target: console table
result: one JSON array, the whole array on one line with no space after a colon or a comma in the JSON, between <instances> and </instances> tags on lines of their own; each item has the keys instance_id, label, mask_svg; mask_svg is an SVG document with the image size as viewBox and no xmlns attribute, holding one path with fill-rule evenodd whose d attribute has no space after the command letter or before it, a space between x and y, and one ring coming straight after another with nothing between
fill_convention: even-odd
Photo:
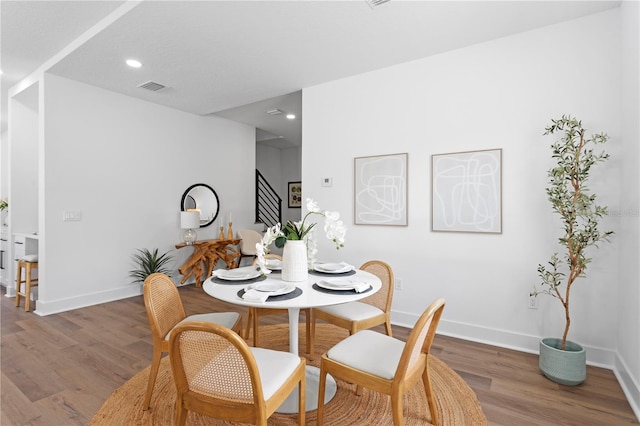
<instances>
[{"instance_id":1,"label":"console table","mask_svg":"<svg viewBox=\"0 0 640 426\"><path fill-rule=\"evenodd\" d=\"M195 278L196 286L201 288L203 280L211 276L214 267L218 260L224 261L228 268L234 268L238 266L236 259L240 258L240 254L236 247L242 239L233 239L219 240L199 240L190 245L183 243L175 245L177 249L191 246L195 249L189 258L178 270L183 276L181 283L185 283L192 276Z\"/></svg>"}]
</instances>

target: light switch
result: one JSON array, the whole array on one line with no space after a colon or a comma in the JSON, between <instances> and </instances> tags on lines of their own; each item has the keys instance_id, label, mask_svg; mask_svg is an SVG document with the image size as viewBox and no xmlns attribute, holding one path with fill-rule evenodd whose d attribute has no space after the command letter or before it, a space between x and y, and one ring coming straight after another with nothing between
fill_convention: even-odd
<instances>
[{"instance_id":1,"label":"light switch","mask_svg":"<svg viewBox=\"0 0 640 426\"><path fill-rule=\"evenodd\" d=\"M332 178L330 177L324 177L326 178L322 178L322 183L320 184L324 187L331 187L332 185Z\"/></svg>"},{"instance_id":2,"label":"light switch","mask_svg":"<svg viewBox=\"0 0 640 426\"><path fill-rule=\"evenodd\" d=\"M82 212L77 210L69 210L63 212L63 221L67 222L72 221L81 221L82 217Z\"/></svg>"}]
</instances>

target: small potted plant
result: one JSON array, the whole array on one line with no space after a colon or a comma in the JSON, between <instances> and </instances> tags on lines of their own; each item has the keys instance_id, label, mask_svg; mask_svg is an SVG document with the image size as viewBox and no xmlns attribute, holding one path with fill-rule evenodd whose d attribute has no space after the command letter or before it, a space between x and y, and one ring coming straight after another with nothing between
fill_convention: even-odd
<instances>
[{"instance_id":1,"label":"small potted plant","mask_svg":"<svg viewBox=\"0 0 640 426\"><path fill-rule=\"evenodd\" d=\"M596 194L590 194L586 185L593 166L607 160L610 156L603 151L595 153L592 146L605 143L609 137L603 132L586 137L582 122L573 117L564 115L559 120L552 120L552 124L544 130L546 135L562 132L562 137L552 145L552 157L557 163L548 171L549 181L546 193L554 211L560 216L564 229L558 241L564 253L560 257L557 252L552 255L546 266L538 264L538 273L541 280L540 287L535 286L529 297L545 294L556 298L563 305L565 317L565 325L562 338L544 338L540 343L540 369L550 380L567 385L578 385L586 379L586 354L583 347L567 339L571 322L570 313L570 293L573 285L578 279L586 276L587 265L592 261L587 255L587 249L603 241L609 241L612 231L601 232L598 227L600 219L607 214L607 208L596 204Z\"/></svg>"},{"instance_id":2,"label":"small potted plant","mask_svg":"<svg viewBox=\"0 0 640 426\"><path fill-rule=\"evenodd\" d=\"M134 260L138 266L138 268L130 271L130 277L134 278L133 283L144 282L147 277L153 273L163 273L171 276L171 270L165 266L172 260L172 256L167 252L161 255L158 254L158 250L157 248L152 251L145 249L138 249L138 253L133 255Z\"/></svg>"}]
</instances>

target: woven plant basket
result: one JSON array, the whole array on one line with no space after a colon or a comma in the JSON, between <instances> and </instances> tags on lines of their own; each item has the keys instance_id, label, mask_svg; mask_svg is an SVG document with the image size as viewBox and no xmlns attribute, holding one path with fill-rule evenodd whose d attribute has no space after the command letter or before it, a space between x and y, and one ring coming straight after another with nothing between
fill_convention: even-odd
<instances>
[{"instance_id":1,"label":"woven plant basket","mask_svg":"<svg viewBox=\"0 0 640 426\"><path fill-rule=\"evenodd\" d=\"M575 386L581 384L586 378L586 351L582 346L570 341L566 340L565 350L560 350L561 346L562 340L558 338L545 338L540 341L539 350L539 368L547 378L557 383L570 386Z\"/></svg>"}]
</instances>

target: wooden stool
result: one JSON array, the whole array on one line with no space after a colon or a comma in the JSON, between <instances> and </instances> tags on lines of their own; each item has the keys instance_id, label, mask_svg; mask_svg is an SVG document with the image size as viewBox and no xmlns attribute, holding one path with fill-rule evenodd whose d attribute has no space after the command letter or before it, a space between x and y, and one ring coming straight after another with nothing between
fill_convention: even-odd
<instances>
[{"instance_id":1,"label":"wooden stool","mask_svg":"<svg viewBox=\"0 0 640 426\"><path fill-rule=\"evenodd\" d=\"M30 311L31 291L32 287L38 286L38 279L32 277L32 270L38 268L38 261L27 261L21 259L17 261L16 295L15 302L16 307L20 306L20 298L21 296L25 298L25 311ZM25 279L22 278L22 269L25 268ZM22 290L22 284L26 285L23 292Z\"/></svg>"}]
</instances>

